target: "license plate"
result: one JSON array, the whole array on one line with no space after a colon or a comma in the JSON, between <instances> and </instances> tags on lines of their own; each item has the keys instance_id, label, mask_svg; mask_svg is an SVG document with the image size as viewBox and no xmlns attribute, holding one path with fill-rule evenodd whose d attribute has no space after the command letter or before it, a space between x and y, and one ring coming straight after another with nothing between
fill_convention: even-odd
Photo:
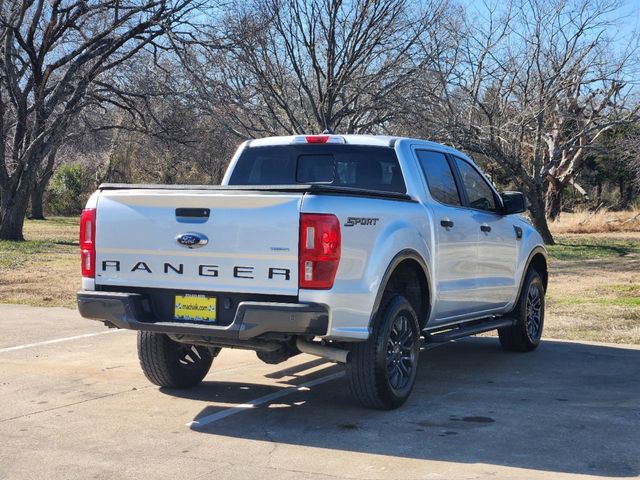
<instances>
[{"instance_id":1,"label":"license plate","mask_svg":"<svg viewBox=\"0 0 640 480\"><path fill-rule=\"evenodd\" d=\"M175 295L174 319L178 320L202 321L211 322L216 322L217 304L217 298L194 294L192 295Z\"/></svg>"}]
</instances>

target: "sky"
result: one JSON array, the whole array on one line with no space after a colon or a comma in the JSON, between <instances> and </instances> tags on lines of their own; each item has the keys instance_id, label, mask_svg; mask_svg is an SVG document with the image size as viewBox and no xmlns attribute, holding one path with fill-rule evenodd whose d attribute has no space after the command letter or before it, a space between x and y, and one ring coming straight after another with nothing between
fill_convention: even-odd
<instances>
[{"instance_id":1,"label":"sky","mask_svg":"<svg viewBox=\"0 0 640 480\"><path fill-rule=\"evenodd\" d=\"M620 8L610 15L611 21L615 22L616 27L616 31L611 33L614 43L621 51L628 47L632 43L638 43L640 36L640 0L619 0L621 4ZM486 4L500 4L500 0L460 0L460 3L468 8L477 10L481 13L486 10ZM534 1L545 1L543 0L531 0ZM598 2L602 0L592 0Z\"/></svg>"}]
</instances>

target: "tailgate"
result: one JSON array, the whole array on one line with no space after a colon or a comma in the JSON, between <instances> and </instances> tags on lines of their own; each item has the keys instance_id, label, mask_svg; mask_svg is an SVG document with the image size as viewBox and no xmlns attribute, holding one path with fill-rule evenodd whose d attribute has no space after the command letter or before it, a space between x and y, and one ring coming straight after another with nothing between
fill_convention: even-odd
<instances>
[{"instance_id":1,"label":"tailgate","mask_svg":"<svg viewBox=\"0 0 640 480\"><path fill-rule=\"evenodd\" d=\"M106 190L101 192L98 200L96 224L96 284L107 286L133 286L195 291L209 291L285 295L298 295L298 236L301 193L278 194L235 191L159 190Z\"/></svg>"}]
</instances>

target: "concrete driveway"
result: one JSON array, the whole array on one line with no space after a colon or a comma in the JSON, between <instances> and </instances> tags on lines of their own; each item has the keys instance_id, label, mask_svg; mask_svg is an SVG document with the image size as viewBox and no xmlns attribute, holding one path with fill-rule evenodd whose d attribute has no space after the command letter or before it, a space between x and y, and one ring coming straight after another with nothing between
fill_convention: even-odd
<instances>
[{"instance_id":1,"label":"concrete driveway","mask_svg":"<svg viewBox=\"0 0 640 480\"><path fill-rule=\"evenodd\" d=\"M134 332L107 330L100 324L81 319L74 310L0 305L0 479L118 479L141 478L319 479L332 478L403 479L513 478L636 477L640 475L640 347L546 341L536 352L528 354L502 353L495 338L472 338L423 352L417 385L407 405L393 412L363 410L352 402L341 368L303 354L275 367L261 363L251 351L223 350L203 385L192 390L166 391L149 384L138 368Z\"/></svg>"}]
</instances>

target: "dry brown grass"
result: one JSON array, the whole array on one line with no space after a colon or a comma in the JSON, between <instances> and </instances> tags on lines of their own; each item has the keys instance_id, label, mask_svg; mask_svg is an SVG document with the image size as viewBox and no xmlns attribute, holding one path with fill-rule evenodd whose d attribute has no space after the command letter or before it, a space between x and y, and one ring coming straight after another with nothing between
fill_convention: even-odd
<instances>
[{"instance_id":1,"label":"dry brown grass","mask_svg":"<svg viewBox=\"0 0 640 480\"><path fill-rule=\"evenodd\" d=\"M550 229L553 234L586 233L627 232L640 232L640 209L635 209L624 211L614 212L605 208L601 208L596 211L582 210L571 213L566 212L561 214L557 219L549 224Z\"/></svg>"},{"instance_id":2,"label":"dry brown grass","mask_svg":"<svg viewBox=\"0 0 640 480\"><path fill-rule=\"evenodd\" d=\"M12 242L0 241L0 303L17 303L41 306L54 306L75 307L75 292L80 288L79 267L78 224L79 218L51 218L45 221L26 221L24 232L26 242Z\"/></svg>"},{"instance_id":3,"label":"dry brown grass","mask_svg":"<svg viewBox=\"0 0 640 480\"><path fill-rule=\"evenodd\" d=\"M566 235L555 238L559 244L549 249L552 257L547 298L545 333L547 337L568 339L640 344L640 232L589 235Z\"/></svg>"}]
</instances>

